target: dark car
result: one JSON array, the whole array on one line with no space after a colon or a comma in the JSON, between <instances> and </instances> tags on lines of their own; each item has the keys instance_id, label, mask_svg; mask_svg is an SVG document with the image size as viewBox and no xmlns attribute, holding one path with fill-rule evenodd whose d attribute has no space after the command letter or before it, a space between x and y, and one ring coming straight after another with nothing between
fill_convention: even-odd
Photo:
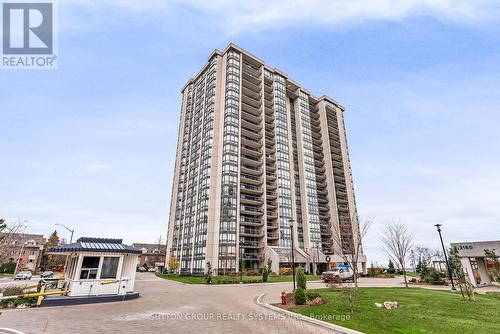
<instances>
[{"instance_id":1,"label":"dark car","mask_svg":"<svg viewBox=\"0 0 500 334\"><path fill-rule=\"evenodd\" d=\"M52 271L45 271L39 276L42 278L52 278L54 276L54 272Z\"/></svg>"}]
</instances>

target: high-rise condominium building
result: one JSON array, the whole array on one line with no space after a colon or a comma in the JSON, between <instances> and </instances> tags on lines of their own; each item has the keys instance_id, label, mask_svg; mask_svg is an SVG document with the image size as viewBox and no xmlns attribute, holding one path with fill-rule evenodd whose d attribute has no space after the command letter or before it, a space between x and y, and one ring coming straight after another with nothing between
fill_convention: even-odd
<instances>
[{"instance_id":1,"label":"high-rise condominium building","mask_svg":"<svg viewBox=\"0 0 500 334\"><path fill-rule=\"evenodd\" d=\"M344 262L341 253L349 253L359 235L354 193L343 116L344 108L328 96L316 97L281 71L270 67L261 60L235 45L231 44L222 52L216 50L210 55L207 63L195 77L189 80L182 90L182 103L175 170L168 229L167 258L178 258L181 273L205 273L209 262L215 275L239 271L243 262L247 269L261 269L270 258L274 272L291 262L291 247L293 238L295 262L303 264L309 272L319 265L324 269L328 263ZM360 256L363 267L366 261L365 256Z\"/></svg>"}]
</instances>

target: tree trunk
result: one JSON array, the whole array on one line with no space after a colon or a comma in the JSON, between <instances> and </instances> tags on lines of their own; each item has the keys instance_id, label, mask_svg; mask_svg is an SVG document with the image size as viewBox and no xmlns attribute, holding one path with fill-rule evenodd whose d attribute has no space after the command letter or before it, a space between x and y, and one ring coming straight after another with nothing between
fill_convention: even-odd
<instances>
[{"instance_id":1,"label":"tree trunk","mask_svg":"<svg viewBox=\"0 0 500 334\"><path fill-rule=\"evenodd\" d=\"M408 284L406 274L406 270L405 272L404 266L402 266L403 274L405 283L405 287L408 288Z\"/></svg>"}]
</instances>

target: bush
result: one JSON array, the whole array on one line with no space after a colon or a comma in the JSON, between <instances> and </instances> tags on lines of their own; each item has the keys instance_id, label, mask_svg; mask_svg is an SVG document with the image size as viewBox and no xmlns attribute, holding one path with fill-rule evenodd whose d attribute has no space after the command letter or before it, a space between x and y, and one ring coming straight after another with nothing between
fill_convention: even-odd
<instances>
[{"instance_id":1,"label":"bush","mask_svg":"<svg viewBox=\"0 0 500 334\"><path fill-rule=\"evenodd\" d=\"M37 298L33 297L29 297L31 298L20 298L4 300L0 301L0 308L15 308L20 305L26 305L30 306L36 303Z\"/></svg>"},{"instance_id":2,"label":"bush","mask_svg":"<svg viewBox=\"0 0 500 334\"><path fill-rule=\"evenodd\" d=\"M257 269L249 269L247 270L246 271L246 275L249 276L260 276L260 271Z\"/></svg>"},{"instance_id":3,"label":"bush","mask_svg":"<svg viewBox=\"0 0 500 334\"><path fill-rule=\"evenodd\" d=\"M4 288L0 288L0 293L1 293L5 296L9 296L23 294L24 292L24 288L26 287L20 286L8 286Z\"/></svg>"},{"instance_id":4,"label":"bush","mask_svg":"<svg viewBox=\"0 0 500 334\"><path fill-rule=\"evenodd\" d=\"M306 297L304 289L303 289L299 287L299 288L296 289L294 295L295 300L295 304L300 305L302 305L306 303Z\"/></svg>"},{"instance_id":5,"label":"bush","mask_svg":"<svg viewBox=\"0 0 500 334\"><path fill-rule=\"evenodd\" d=\"M298 287L304 289L302 290L306 290L306 278L303 267L298 267L297 270L297 283Z\"/></svg>"},{"instance_id":6,"label":"bush","mask_svg":"<svg viewBox=\"0 0 500 334\"><path fill-rule=\"evenodd\" d=\"M288 267L284 267L279 269L279 275L291 275L292 273L292 268Z\"/></svg>"},{"instance_id":7,"label":"bush","mask_svg":"<svg viewBox=\"0 0 500 334\"><path fill-rule=\"evenodd\" d=\"M17 263L12 262L8 262L0 265L0 273L13 274L15 270L16 264Z\"/></svg>"},{"instance_id":8,"label":"bush","mask_svg":"<svg viewBox=\"0 0 500 334\"><path fill-rule=\"evenodd\" d=\"M389 260L388 268L387 269L387 273L391 274L395 274L396 272L395 266L394 265L392 261L393 260Z\"/></svg>"},{"instance_id":9,"label":"bush","mask_svg":"<svg viewBox=\"0 0 500 334\"><path fill-rule=\"evenodd\" d=\"M266 265L266 267L264 267L262 275L262 281L267 283L269 274L271 274L272 260L270 259L268 259Z\"/></svg>"},{"instance_id":10,"label":"bush","mask_svg":"<svg viewBox=\"0 0 500 334\"><path fill-rule=\"evenodd\" d=\"M317 293L311 292L306 292L307 301L308 300L312 300L318 297L320 297Z\"/></svg>"}]
</instances>

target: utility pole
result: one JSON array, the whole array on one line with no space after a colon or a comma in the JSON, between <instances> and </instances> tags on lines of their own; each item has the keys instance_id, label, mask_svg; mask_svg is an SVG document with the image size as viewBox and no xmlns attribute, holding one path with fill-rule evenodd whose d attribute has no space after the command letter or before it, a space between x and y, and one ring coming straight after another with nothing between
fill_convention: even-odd
<instances>
[{"instance_id":1,"label":"utility pole","mask_svg":"<svg viewBox=\"0 0 500 334\"><path fill-rule=\"evenodd\" d=\"M24 236L20 234L19 236L22 238L22 245L17 259L15 268L14 273L14 278L17 273L19 265L19 263L24 251L25 240L25 236Z\"/></svg>"},{"instance_id":2,"label":"utility pole","mask_svg":"<svg viewBox=\"0 0 500 334\"><path fill-rule=\"evenodd\" d=\"M291 219L289 220L290 224L291 234L291 247L292 265L293 284L293 289L295 292L296 287L295 276L295 268L294 249L294 227L293 225L294 221L295 220Z\"/></svg>"},{"instance_id":3,"label":"utility pole","mask_svg":"<svg viewBox=\"0 0 500 334\"><path fill-rule=\"evenodd\" d=\"M441 233L441 228L442 224L436 224L433 226L436 226L440 239L447 267L448 271L448 273L451 283L452 286L451 291L456 291L456 289L454 285L451 269L448 259L447 254L443 241Z\"/></svg>"}]
</instances>

